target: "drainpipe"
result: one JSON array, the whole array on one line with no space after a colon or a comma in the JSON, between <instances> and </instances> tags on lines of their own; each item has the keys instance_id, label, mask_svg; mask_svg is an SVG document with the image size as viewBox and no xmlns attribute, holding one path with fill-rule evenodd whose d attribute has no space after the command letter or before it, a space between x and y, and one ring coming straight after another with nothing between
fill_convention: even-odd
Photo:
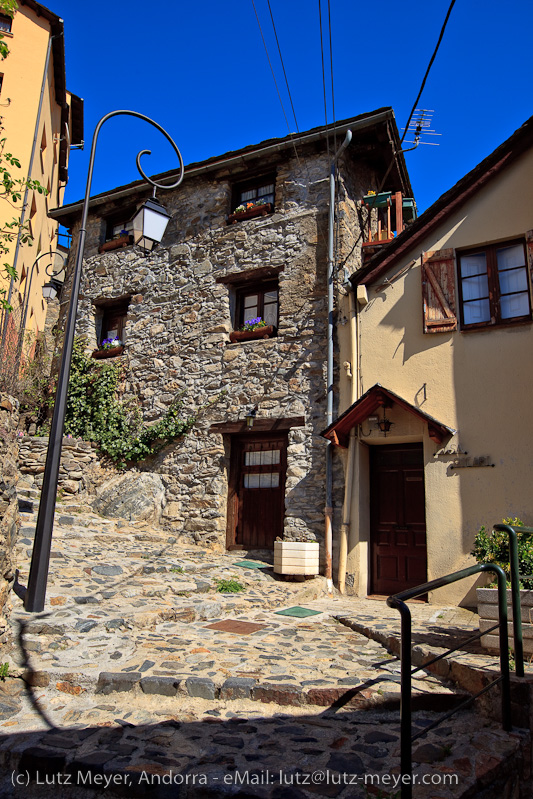
<instances>
[{"instance_id":1,"label":"drainpipe","mask_svg":"<svg viewBox=\"0 0 533 799\"><path fill-rule=\"evenodd\" d=\"M355 426L350 431L345 480L345 488L343 508L343 517L340 535L339 562L338 585L340 593L345 593L345 588L348 546L351 522L351 512L355 467L356 433ZM351 354L351 373L350 406L358 399L358 375L357 350L357 321L354 290L350 287L348 291L349 309L350 348Z\"/></svg>"},{"instance_id":2,"label":"drainpipe","mask_svg":"<svg viewBox=\"0 0 533 799\"><path fill-rule=\"evenodd\" d=\"M352 132L348 130L344 141L335 155L331 164L330 177L330 192L328 238L328 260L327 269L328 291L328 320L327 343L327 427L333 422L333 374L334 364L333 331L334 295L333 289L334 281L334 239L336 163L341 154L349 144L352 138ZM326 449L326 496L325 519L325 533L326 575L328 593L333 593L332 568L332 517L333 513L332 500L332 453L333 444L328 441Z\"/></svg>"},{"instance_id":3,"label":"drainpipe","mask_svg":"<svg viewBox=\"0 0 533 799\"><path fill-rule=\"evenodd\" d=\"M36 151L45 90L47 82L48 71L52 42L57 36L50 36L48 43L38 109L31 152L28 170L27 179L31 178L34 160ZM22 226L25 222L25 218L28 205L28 198L29 190L26 186L20 219L20 223L13 262L13 266L16 270L22 235ZM0 350L3 358L9 315L5 310L2 331L2 338ZM15 280L11 278L8 294L7 302L10 303L13 291Z\"/></svg>"}]
</instances>

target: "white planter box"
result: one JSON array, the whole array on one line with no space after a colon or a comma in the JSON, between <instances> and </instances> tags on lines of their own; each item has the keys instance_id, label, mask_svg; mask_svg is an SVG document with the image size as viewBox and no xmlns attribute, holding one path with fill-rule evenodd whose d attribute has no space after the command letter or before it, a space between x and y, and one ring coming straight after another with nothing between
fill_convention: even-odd
<instances>
[{"instance_id":1,"label":"white planter box","mask_svg":"<svg viewBox=\"0 0 533 799\"><path fill-rule=\"evenodd\" d=\"M498 600L496 588L477 588L477 594L480 632L491 628L498 620ZM533 655L533 590L520 590L523 646L524 654ZM499 640L498 629L481 637L481 645L490 650L499 651ZM511 590L507 589L507 595L509 643L511 648L514 642L512 621L513 617L512 607Z\"/></svg>"},{"instance_id":2,"label":"white planter box","mask_svg":"<svg viewBox=\"0 0 533 799\"><path fill-rule=\"evenodd\" d=\"M319 575L319 543L315 542L306 542L274 541L274 572L279 574L300 575Z\"/></svg>"}]
</instances>

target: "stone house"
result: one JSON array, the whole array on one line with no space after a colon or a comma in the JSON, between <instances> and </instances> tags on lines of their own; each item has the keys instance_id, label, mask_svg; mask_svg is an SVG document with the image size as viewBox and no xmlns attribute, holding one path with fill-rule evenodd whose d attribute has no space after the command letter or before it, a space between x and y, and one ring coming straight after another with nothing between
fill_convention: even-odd
<instances>
[{"instance_id":1,"label":"stone house","mask_svg":"<svg viewBox=\"0 0 533 799\"><path fill-rule=\"evenodd\" d=\"M267 141L187 166L181 186L157 196L172 216L162 243L148 255L130 243L131 217L151 191L140 181L91 198L77 328L91 352L106 337L118 335L126 346L118 356L127 369L122 393L140 408L145 422L158 420L181 390L188 410L195 410L216 398L190 434L140 467L160 473L167 494L161 522L182 538L206 545L235 548L271 548L276 536L324 541L325 442L320 433L326 425L327 269L330 174L334 152L350 129L354 138L340 158L337 169L334 286L339 292L345 276L361 265L361 230L366 218L359 201L369 189L376 188L389 169L386 188L407 196L412 194L403 156L393 157L400 144L392 109L382 109L337 123L335 134L322 126L300 134ZM52 217L71 229L75 253L80 222L81 202L52 211ZM342 503L342 460L338 458L333 469L334 525ZM236 335L246 320L261 317L267 325L245 336ZM156 180L173 180L171 171ZM68 273L63 306L68 301ZM246 416L253 418L253 427L247 427Z\"/></svg>"},{"instance_id":2,"label":"stone house","mask_svg":"<svg viewBox=\"0 0 533 799\"><path fill-rule=\"evenodd\" d=\"M474 536L483 524L489 529L505 517L520 517L525 524L533 525L533 494L531 490L533 419L530 410L533 381L529 359L533 341L531 276L533 267L533 118L441 197L406 230L376 251L351 277L352 297L342 297L339 313L350 314L351 324L339 330L340 360L352 364L353 381L341 370L339 416L324 434L347 453L351 506L345 508L342 536L347 544L346 576L357 593L391 594L471 565ZM430 601L475 604L470 584L461 581L432 593Z\"/></svg>"}]
</instances>

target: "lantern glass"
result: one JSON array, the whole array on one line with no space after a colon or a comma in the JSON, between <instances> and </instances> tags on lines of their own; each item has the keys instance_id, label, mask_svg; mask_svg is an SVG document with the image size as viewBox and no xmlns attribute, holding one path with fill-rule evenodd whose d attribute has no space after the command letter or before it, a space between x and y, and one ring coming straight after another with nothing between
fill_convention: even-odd
<instances>
[{"instance_id":1,"label":"lantern glass","mask_svg":"<svg viewBox=\"0 0 533 799\"><path fill-rule=\"evenodd\" d=\"M134 242L147 251L151 251L156 244L160 243L164 235L170 216L164 207L153 198L148 200L139 208L132 221Z\"/></svg>"},{"instance_id":2,"label":"lantern glass","mask_svg":"<svg viewBox=\"0 0 533 799\"><path fill-rule=\"evenodd\" d=\"M52 282L48 282L43 285L42 290L42 294L44 299L48 301L56 298L58 294L57 288Z\"/></svg>"}]
</instances>

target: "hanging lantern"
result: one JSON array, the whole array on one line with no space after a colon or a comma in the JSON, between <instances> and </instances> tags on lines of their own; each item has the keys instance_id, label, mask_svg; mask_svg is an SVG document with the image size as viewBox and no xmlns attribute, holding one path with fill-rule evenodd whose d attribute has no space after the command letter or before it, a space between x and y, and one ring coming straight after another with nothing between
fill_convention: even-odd
<instances>
[{"instance_id":1,"label":"hanging lantern","mask_svg":"<svg viewBox=\"0 0 533 799\"><path fill-rule=\"evenodd\" d=\"M171 216L163 206L154 198L150 198L139 208L132 220L133 229L132 231L134 242L149 253L162 239Z\"/></svg>"}]
</instances>

